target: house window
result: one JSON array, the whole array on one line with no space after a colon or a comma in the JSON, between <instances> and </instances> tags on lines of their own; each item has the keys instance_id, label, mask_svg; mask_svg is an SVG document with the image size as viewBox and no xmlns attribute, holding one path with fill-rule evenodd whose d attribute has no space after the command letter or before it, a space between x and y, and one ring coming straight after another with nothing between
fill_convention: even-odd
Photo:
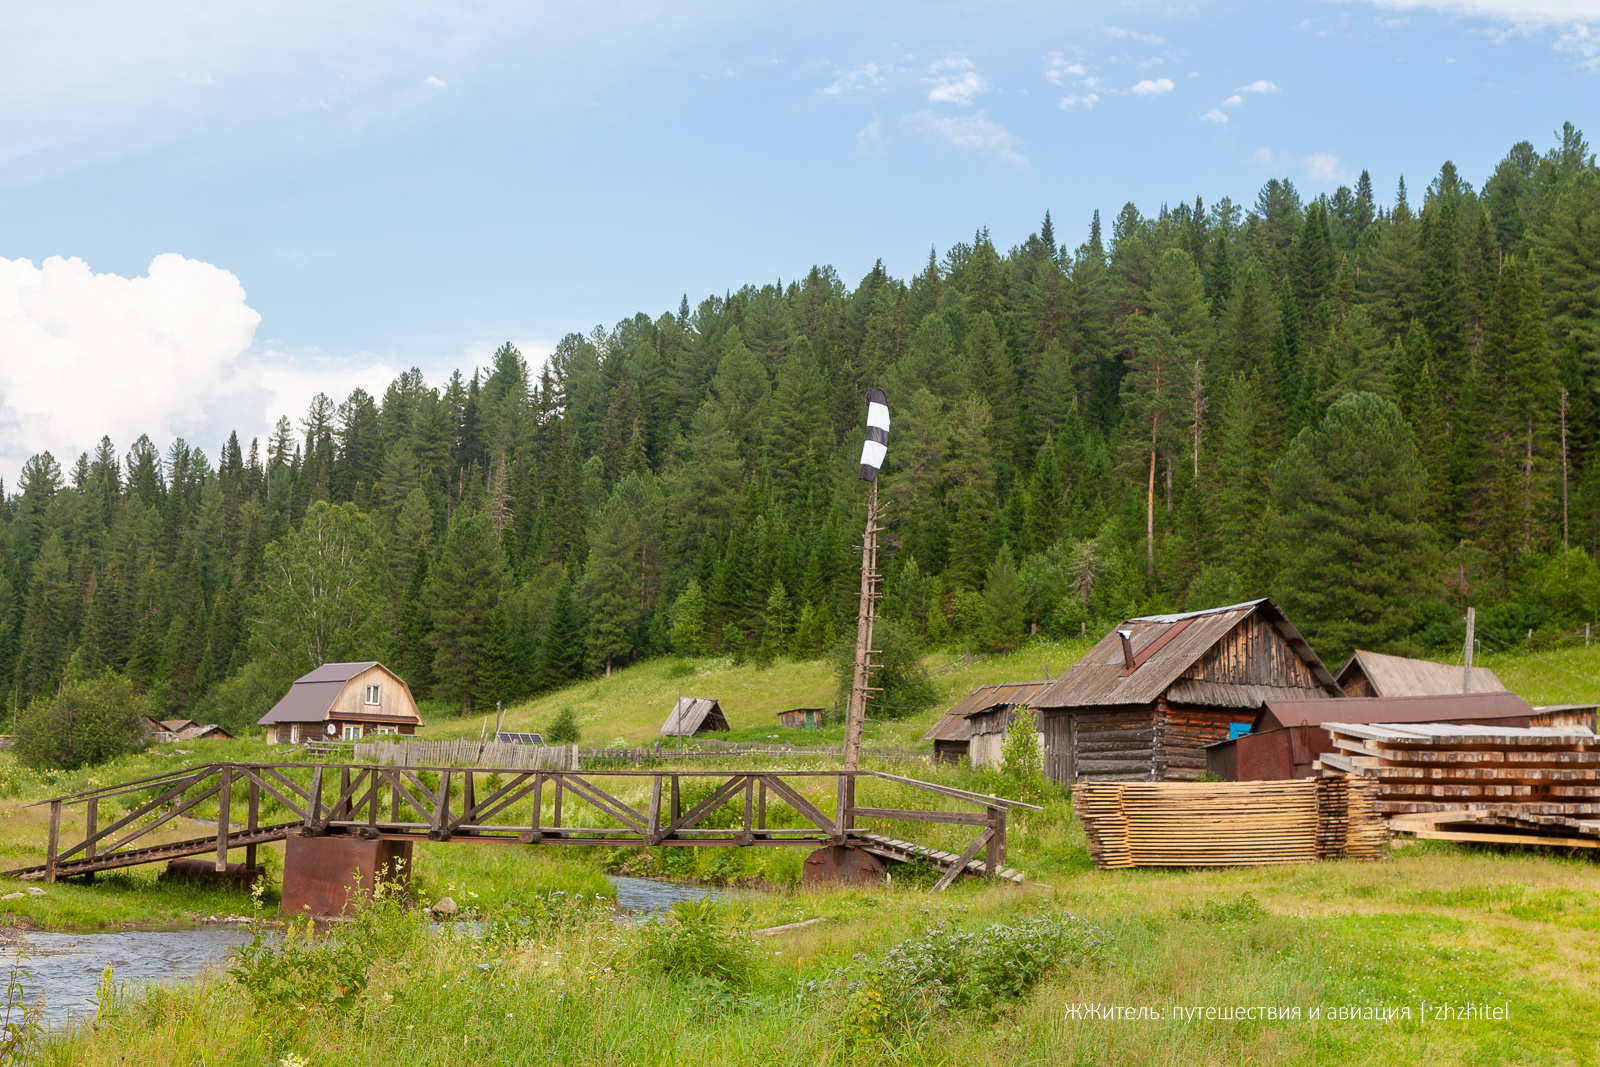
<instances>
[{"instance_id":1,"label":"house window","mask_svg":"<svg viewBox=\"0 0 1600 1067\"><path fill-rule=\"evenodd\" d=\"M377 685L367 685L365 688L365 696L364 703L367 705L375 706L380 704L380 687Z\"/></svg>"},{"instance_id":2,"label":"house window","mask_svg":"<svg viewBox=\"0 0 1600 1067\"><path fill-rule=\"evenodd\" d=\"M359 741L363 734L363 726L359 725L345 725L343 729L343 738L347 741Z\"/></svg>"},{"instance_id":3,"label":"house window","mask_svg":"<svg viewBox=\"0 0 1600 1067\"><path fill-rule=\"evenodd\" d=\"M382 736L393 735L397 735L397 728L380 726L377 730L378 735Z\"/></svg>"}]
</instances>

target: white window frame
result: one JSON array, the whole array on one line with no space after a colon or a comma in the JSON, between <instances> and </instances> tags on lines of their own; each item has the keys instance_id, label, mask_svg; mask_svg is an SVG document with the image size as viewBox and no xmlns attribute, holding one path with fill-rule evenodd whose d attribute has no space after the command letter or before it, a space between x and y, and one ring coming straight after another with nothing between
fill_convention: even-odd
<instances>
[{"instance_id":1,"label":"white window frame","mask_svg":"<svg viewBox=\"0 0 1600 1067\"><path fill-rule=\"evenodd\" d=\"M376 684L365 685L364 704L368 706L378 706L381 702L381 693L380 686Z\"/></svg>"},{"instance_id":2,"label":"white window frame","mask_svg":"<svg viewBox=\"0 0 1600 1067\"><path fill-rule=\"evenodd\" d=\"M398 734L398 728L391 726L379 726L376 731L379 736L387 736Z\"/></svg>"},{"instance_id":3,"label":"white window frame","mask_svg":"<svg viewBox=\"0 0 1600 1067\"><path fill-rule=\"evenodd\" d=\"M343 728L343 740L348 741L361 741L364 731L363 725L358 724L345 724Z\"/></svg>"}]
</instances>

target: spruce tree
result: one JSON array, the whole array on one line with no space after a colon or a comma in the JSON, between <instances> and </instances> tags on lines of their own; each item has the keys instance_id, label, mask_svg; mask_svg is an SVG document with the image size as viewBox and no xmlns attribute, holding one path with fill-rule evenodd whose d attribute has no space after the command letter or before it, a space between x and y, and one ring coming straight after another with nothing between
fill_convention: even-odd
<instances>
[{"instance_id":1,"label":"spruce tree","mask_svg":"<svg viewBox=\"0 0 1600 1067\"><path fill-rule=\"evenodd\" d=\"M1279 582L1273 596L1331 661L1341 661L1355 648L1378 649L1409 631L1428 595L1435 591L1433 532L1423 517L1427 496L1427 474L1418 455L1414 435L1393 403L1370 393L1352 393L1334 402L1320 423L1302 430L1271 469L1273 499L1280 516L1279 538L1284 547Z\"/></svg>"},{"instance_id":2,"label":"spruce tree","mask_svg":"<svg viewBox=\"0 0 1600 1067\"><path fill-rule=\"evenodd\" d=\"M504 558L492 537L489 515L458 513L452 521L429 587L429 607L434 627L428 639L434 650L433 666L437 691L444 698L459 701L460 714L471 713L491 663L490 640L506 578Z\"/></svg>"}]
</instances>

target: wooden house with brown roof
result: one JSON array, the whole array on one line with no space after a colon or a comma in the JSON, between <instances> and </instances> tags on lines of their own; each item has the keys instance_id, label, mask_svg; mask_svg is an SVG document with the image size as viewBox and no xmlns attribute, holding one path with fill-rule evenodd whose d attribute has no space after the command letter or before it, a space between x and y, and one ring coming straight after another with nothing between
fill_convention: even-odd
<instances>
[{"instance_id":1,"label":"wooden house with brown roof","mask_svg":"<svg viewBox=\"0 0 1600 1067\"><path fill-rule=\"evenodd\" d=\"M936 760L955 762L967 760L974 766L985 766L998 751L998 735L1003 735L1017 707L1028 706L1034 694L1050 683L1046 680L1025 683L998 683L979 686L951 708L921 738L933 741ZM973 745L975 737L983 738Z\"/></svg>"},{"instance_id":2,"label":"wooden house with brown roof","mask_svg":"<svg viewBox=\"0 0 1600 1067\"><path fill-rule=\"evenodd\" d=\"M345 663L326 663L293 682L288 693L257 722L267 728L267 743L296 743L312 740L340 740L357 741L373 735L409 735L423 725L414 697L403 679L376 661Z\"/></svg>"},{"instance_id":3,"label":"wooden house with brown roof","mask_svg":"<svg viewBox=\"0 0 1600 1067\"><path fill-rule=\"evenodd\" d=\"M1307 642L1271 600L1265 599L1198 612L1130 618L1111 631L1058 680L1032 696L1031 705L1039 711L1049 777L1065 785L1075 779L1140 781L1193 780L1206 771L1206 747L1248 727L1268 700L1341 698L1339 686Z\"/></svg>"}]
</instances>

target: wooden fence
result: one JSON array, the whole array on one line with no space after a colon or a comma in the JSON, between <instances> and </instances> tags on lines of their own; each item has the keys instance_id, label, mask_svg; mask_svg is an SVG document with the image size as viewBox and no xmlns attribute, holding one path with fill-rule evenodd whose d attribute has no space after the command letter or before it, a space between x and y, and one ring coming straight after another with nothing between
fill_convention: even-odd
<instances>
[{"instance_id":1,"label":"wooden fence","mask_svg":"<svg viewBox=\"0 0 1600 1067\"><path fill-rule=\"evenodd\" d=\"M576 745L539 746L465 739L444 741L408 739L399 741L349 742L308 742L304 747L309 753L326 758L350 758L353 762L405 767L449 766L555 770L575 770L598 767L622 767L729 758L799 759L806 758L842 759L844 749L839 746L799 746L725 742L700 738L693 747L643 747L581 748ZM883 761L932 760L932 750L886 747L863 749L862 759Z\"/></svg>"}]
</instances>

